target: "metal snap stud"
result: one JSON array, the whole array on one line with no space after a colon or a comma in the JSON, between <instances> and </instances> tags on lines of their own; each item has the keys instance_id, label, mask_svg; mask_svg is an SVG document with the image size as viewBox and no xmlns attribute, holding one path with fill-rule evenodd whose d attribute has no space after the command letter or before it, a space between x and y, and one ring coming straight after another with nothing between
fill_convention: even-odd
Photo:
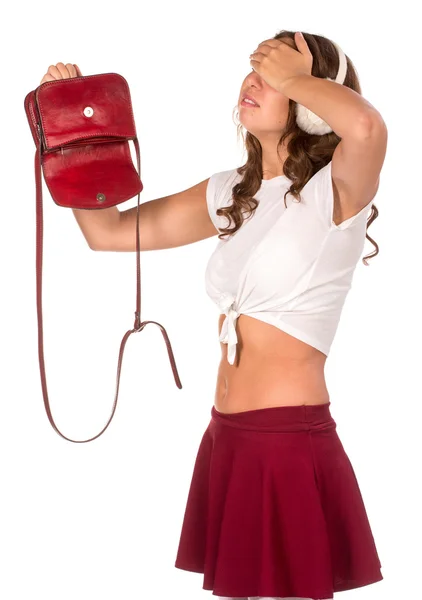
<instances>
[{"instance_id":1,"label":"metal snap stud","mask_svg":"<svg viewBox=\"0 0 422 600\"><path fill-rule=\"evenodd\" d=\"M94 113L94 111L92 107L88 106L86 106L83 112L86 117L91 117Z\"/></svg>"},{"instance_id":2,"label":"metal snap stud","mask_svg":"<svg viewBox=\"0 0 422 600\"><path fill-rule=\"evenodd\" d=\"M96 197L99 202L103 202L107 199L106 198L105 194L101 193L98 193Z\"/></svg>"}]
</instances>

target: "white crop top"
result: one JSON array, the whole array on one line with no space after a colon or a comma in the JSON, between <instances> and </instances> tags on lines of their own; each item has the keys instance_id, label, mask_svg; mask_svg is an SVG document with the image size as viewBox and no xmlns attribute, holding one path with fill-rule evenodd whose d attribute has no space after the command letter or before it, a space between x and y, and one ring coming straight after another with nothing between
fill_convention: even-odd
<instances>
[{"instance_id":1,"label":"white crop top","mask_svg":"<svg viewBox=\"0 0 422 600\"><path fill-rule=\"evenodd\" d=\"M220 334L220 341L228 344L227 359L230 364L234 363L237 342L236 321L241 312L272 325L328 355L338 324L345 299L352 283L353 274L364 247L367 221L374 198L355 215L337 225L333 221L333 191L330 162L311 178L302 190L300 203L289 193L286 197L286 209L283 195L292 183L285 175L262 181L260 189L254 196L260 203L253 214L245 213L246 217L240 229L228 238L220 239L207 264L205 274L206 292L226 316ZM232 187L243 178L235 169L213 174L209 179L206 196L210 216L218 232L228 225L228 219L215 213L217 209L232 203Z\"/></svg>"}]
</instances>

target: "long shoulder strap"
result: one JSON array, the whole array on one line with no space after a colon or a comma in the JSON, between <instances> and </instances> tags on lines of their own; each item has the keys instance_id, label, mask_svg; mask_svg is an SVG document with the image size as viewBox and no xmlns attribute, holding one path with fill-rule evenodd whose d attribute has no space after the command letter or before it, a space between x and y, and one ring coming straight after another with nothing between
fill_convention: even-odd
<instances>
[{"instance_id":1,"label":"long shoulder strap","mask_svg":"<svg viewBox=\"0 0 422 600\"><path fill-rule=\"evenodd\" d=\"M38 350L42 390L46 412L51 425L60 436L69 441L77 443L83 443L92 441L102 435L111 422L116 409L118 397L121 368L124 350L127 340L132 333L142 331L147 324L152 323L159 327L165 341L175 381L178 388L182 388L169 338L165 329L161 324L155 321L141 321L141 297L140 272L139 212L140 200L140 193L138 193L137 202L136 245L137 269L137 287L136 306L134 327L126 332L121 342L118 361L116 391L111 414L106 424L98 434L88 439L82 440L74 440L61 433L54 421L51 411L48 396L45 371L43 341L42 298L43 217L42 196L41 139L39 139L36 149L35 160L36 204L36 274L37 296L38 340ZM133 139L136 151L138 173L140 176L140 154L138 138Z\"/></svg>"}]
</instances>

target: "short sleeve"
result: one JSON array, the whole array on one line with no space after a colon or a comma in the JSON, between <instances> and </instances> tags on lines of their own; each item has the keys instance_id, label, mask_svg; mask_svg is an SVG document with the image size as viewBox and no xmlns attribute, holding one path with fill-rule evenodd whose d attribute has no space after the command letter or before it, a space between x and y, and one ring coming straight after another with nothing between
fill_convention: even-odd
<instances>
[{"instance_id":1,"label":"short sleeve","mask_svg":"<svg viewBox=\"0 0 422 600\"><path fill-rule=\"evenodd\" d=\"M358 212L337 225L333 222L334 204L334 195L332 177L332 162L330 159L329 163L319 170L307 183L305 187L307 191L312 197L318 211L325 225L331 229L342 230L348 229L352 224L360 222L366 222L371 206L374 201L375 196Z\"/></svg>"},{"instance_id":2,"label":"short sleeve","mask_svg":"<svg viewBox=\"0 0 422 600\"><path fill-rule=\"evenodd\" d=\"M228 220L226 217L217 215L218 208L229 205L232 200L232 189L235 183L237 173L236 169L215 173L209 179L206 191L206 199L209 215L217 231L220 233L220 229L228 225Z\"/></svg>"},{"instance_id":3,"label":"short sleeve","mask_svg":"<svg viewBox=\"0 0 422 600\"><path fill-rule=\"evenodd\" d=\"M209 179L207 186L206 193L206 198L209 216L218 232L218 221L216 213L217 208L216 203L216 179L217 174L213 174Z\"/></svg>"}]
</instances>

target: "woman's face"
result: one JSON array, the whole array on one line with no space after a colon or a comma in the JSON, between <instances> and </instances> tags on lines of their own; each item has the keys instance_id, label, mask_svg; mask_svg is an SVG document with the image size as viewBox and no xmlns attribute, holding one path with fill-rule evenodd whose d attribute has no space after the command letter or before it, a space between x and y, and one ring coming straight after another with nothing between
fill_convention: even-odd
<instances>
[{"instance_id":1,"label":"woman's face","mask_svg":"<svg viewBox=\"0 0 422 600\"><path fill-rule=\"evenodd\" d=\"M247 130L259 139L260 136L272 133L279 135L284 128L287 120L289 105L289 98L273 88L266 83L259 74L252 70L245 78L242 83L238 101L239 121ZM259 108L252 105L242 106L242 99L245 94L249 95L259 104ZM297 47L291 38L286 38L281 41L295 48Z\"/></svg>"}]
</instances>

